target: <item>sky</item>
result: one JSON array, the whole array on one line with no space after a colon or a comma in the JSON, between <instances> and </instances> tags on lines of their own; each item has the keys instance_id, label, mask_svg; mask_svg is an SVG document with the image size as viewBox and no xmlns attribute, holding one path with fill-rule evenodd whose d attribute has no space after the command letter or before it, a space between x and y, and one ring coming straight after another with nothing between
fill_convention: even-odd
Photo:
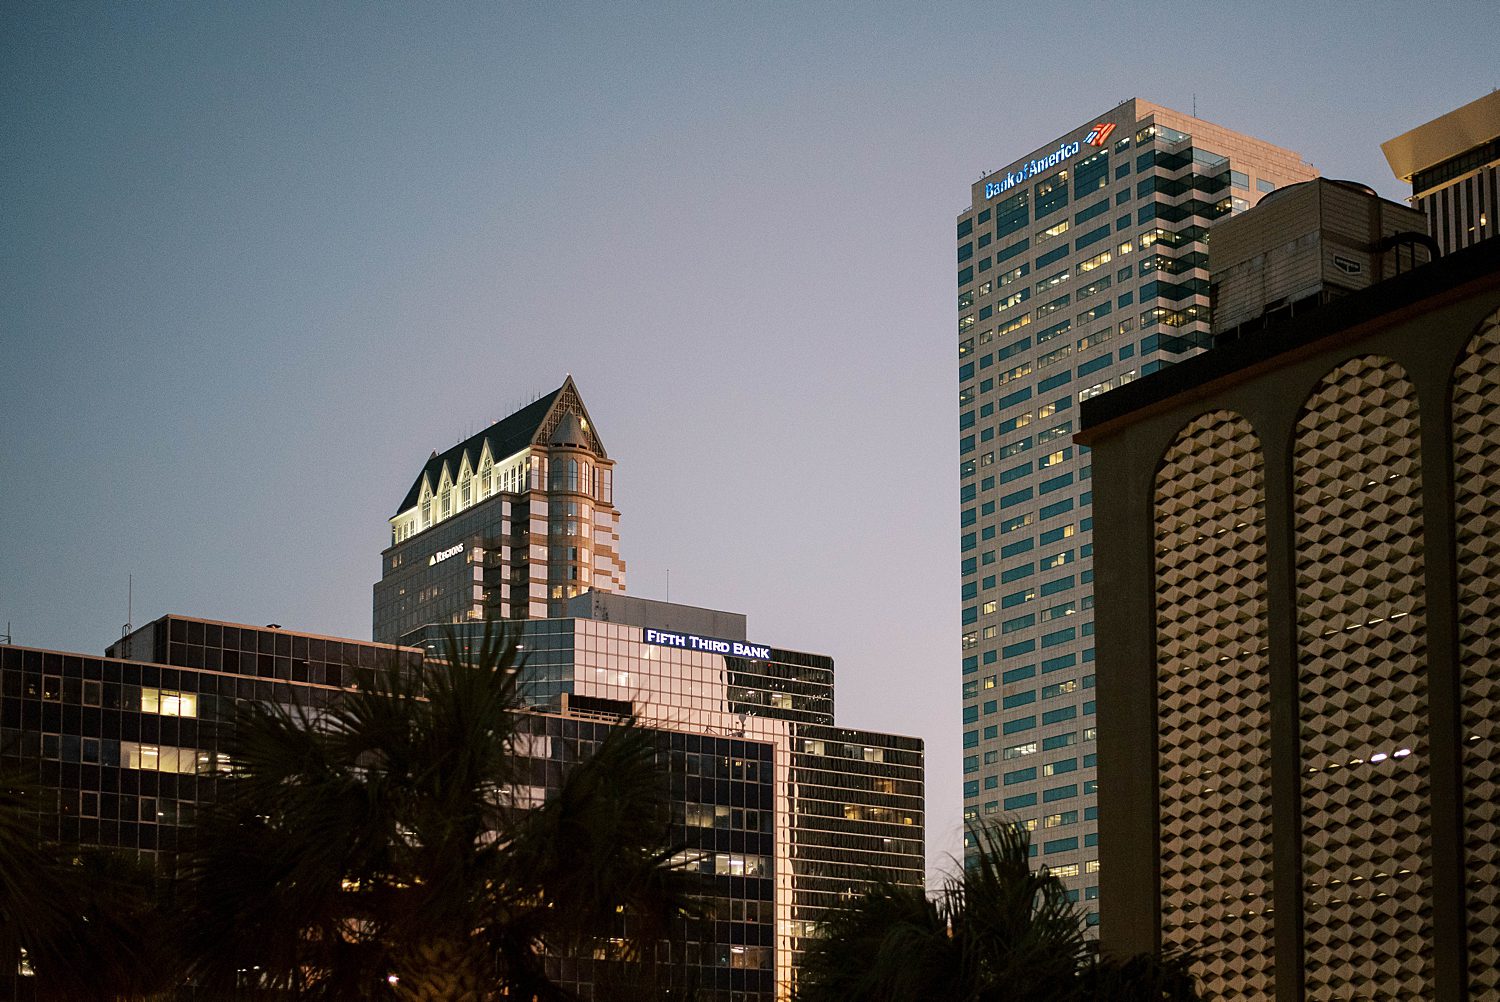
<instances>
[{"instance_id":1,"label":"sky","mask_svg":"<svg viewBox=\"0 0 1500 1002\"><path fill-rule=\"evenodd\" d=\"M0 4L0 619L19 645L101 653L126 624L174 613L365 638L389 518L427 458L574 377L615 468L629 592L748 614L750 640L835 656L839 724L921 736L927 743L929 869L941 870L959 850L961 825L958 481L954 224L976 179L1135 95L1296 150L1321 171L1403 199L1378 144L1500 86L1500 5L1480 2L1397 3L739 4L32 4Z\"/></svg>"}]
</instances>

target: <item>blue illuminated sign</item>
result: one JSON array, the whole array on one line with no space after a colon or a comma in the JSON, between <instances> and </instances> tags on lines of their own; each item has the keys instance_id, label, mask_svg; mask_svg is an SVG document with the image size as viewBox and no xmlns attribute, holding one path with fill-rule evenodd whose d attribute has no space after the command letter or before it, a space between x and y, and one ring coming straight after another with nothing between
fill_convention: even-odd
<instances>
[{"instance_id":1,"label":"blue illuminated sign","mask_svg":"<svg viewBox=\"0 0 1500 1002\"><path fill-rule=\"evenodd\" d=\"M733 656L769 660L771 656L770 646L755 645L739 641L730 641L689 634L649 629L643 631L644 643Z\"/></svg>"},{"instance_id":2,"label":"blue illuminated sign","mask_svg":"<svg viewBox=\"0 0 1500 1002\"><path fill-rule=\"evenodd\" d=\"M1010 189L1016 185L1051 168L1078 153L1081 147L1080 141L1062 144L1048 156L1032 160L1024 164L1017 171L1007 172L1002 181L986 183L985 198L989 199Z\"/></svg>"}]
</instances>

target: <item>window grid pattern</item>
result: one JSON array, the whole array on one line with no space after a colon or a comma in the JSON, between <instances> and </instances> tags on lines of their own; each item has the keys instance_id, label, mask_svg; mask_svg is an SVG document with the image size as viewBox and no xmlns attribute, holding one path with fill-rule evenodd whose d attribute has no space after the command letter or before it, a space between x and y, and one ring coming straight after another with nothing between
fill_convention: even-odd
<instances>
[{"instance_id":1,"label":"window grid pattern","mask_svg":"<svg viewBox=\"0 0 1500 1002\"><path fill-rule=\"evenodd\" d=\"M1500 461L1495 444L1500 438L1500 315L1498 311L1487 320L1460 360L1455 375L1453 397L1456 563L1459 635L1459 663L1463 732L1462 758L1466 917L1470 998L1500 997L1500 746L1496 742L1500 708L1500 679L1493 668L1500 657L1500 511L1494 500L1500 493Z\"/></svg>"},{"instance_id":2,"label":"window grid pattern","mask_svg":"<svg viewBox=\"0 0 1500 1002\"><path fill-rule=\"evenodd\" d=\"M1371 993L1399 999L1432 997L1432 968L1429 778L1424 735L1428 719L1418 410L1415 391L1399 366L1383 358L1352 358L1324 378L1314 390L1297 424L1293 457L1297 595L1304 976L1308 1000L1345 999Z\"/></svg>"},{"instance_id":3,"label":"window grid pattern","mask_svg":"<svg viewBox=\"0 0 1500 1002\"><path fill-rule=\"evenodd\" d=\"M1272 872L1264 464L1255 433L1246 420L1225 410L1200 416L1182 432L1167 453L1157 478L1155 530L1156 568L1159 815L1161 846L1161 915L1163 948L1190 950L1199 960L1196 971L1211 998L1268 997L1275 995Z\"/></svg>"}]
</instances>

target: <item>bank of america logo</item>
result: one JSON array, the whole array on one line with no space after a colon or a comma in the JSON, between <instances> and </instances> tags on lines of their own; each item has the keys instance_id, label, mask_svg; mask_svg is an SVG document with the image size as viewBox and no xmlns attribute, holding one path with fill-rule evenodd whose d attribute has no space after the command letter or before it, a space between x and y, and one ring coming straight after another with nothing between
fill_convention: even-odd
<instances>
[{"instance_id":1,"label":"bank of america logo","mask_svg":"<svg viewBox=\"0 0 1500 1002\"><path fill-rule=\"evenodd\" d=\"M1101 147L1105 146L1109 137L1116 127L1114 123L1101 123L1095 125L1084 141L1086 144Z\"/></svg>"}]
</instances>

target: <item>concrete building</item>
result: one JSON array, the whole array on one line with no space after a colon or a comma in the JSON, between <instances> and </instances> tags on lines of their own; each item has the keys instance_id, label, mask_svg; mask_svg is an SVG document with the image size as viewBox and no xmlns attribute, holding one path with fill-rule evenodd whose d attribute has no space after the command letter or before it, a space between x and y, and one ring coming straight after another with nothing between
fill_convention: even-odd
<instances>
[{"instance_id":1,"label":"concrete building","mask_svg":"<svg viewBox=\"0 0 1500 1002\"><path fill-rule=\"evenodd\" d=\"M1072 442L1080 402L1190 357L1210 343L1207 227L1214 221L1247 208L1271 191L1315 176L1298 154L1142 100L1128 100L976 182L957 224L964 812L967 822L1012 818L1033 826L1040 859L1082 895L1090 923L1097 921L1098 862L1096 810L1091 458Z\"/></svg>"},{"instance_id":2,"label":"concrete building","mask_svg":"<svg viewBox=\"0 0 1500 1002\"><path fill-rule=\"evenodd\" d=\"M1412 205L1426 213L1430 232L1445 254L1495 236L1500 230L1500 89L1495 91L1382 144L1382 148L1395 176L1412 184Z\"/></svg>"},{"instance_id":3,"label":"concrete building","mask_svg":"<svg viewBox=\"0 0 1500 1002\"><path fill-rule=\"evenodd\" d=\"M625 564L619 549L619 512L613 504L613 467L570 376L561 387L448 450L430 455L390 520L391 544L382 554L382 577L374 589L374 634L379 642L392 643L402 634L425 624L562 616L567 600L587 590L617 592L625 589Z\"/></svg>"},{"instance_id":4,"label":"concrete building","mask_svg":"<svg viewBox=\"0 0 1500 1002\"><path fill-rule=\"evenodd\" d=\"M1492 240L1338 298L1084 404L1078 445L1093 450L1098 616L1099 761L1104 949L1192 948L1210 996L1251 1000L1418 999L1443 1002L1500 997L1500 603L1500 243Z\"/></svg>"}]
</instances>

